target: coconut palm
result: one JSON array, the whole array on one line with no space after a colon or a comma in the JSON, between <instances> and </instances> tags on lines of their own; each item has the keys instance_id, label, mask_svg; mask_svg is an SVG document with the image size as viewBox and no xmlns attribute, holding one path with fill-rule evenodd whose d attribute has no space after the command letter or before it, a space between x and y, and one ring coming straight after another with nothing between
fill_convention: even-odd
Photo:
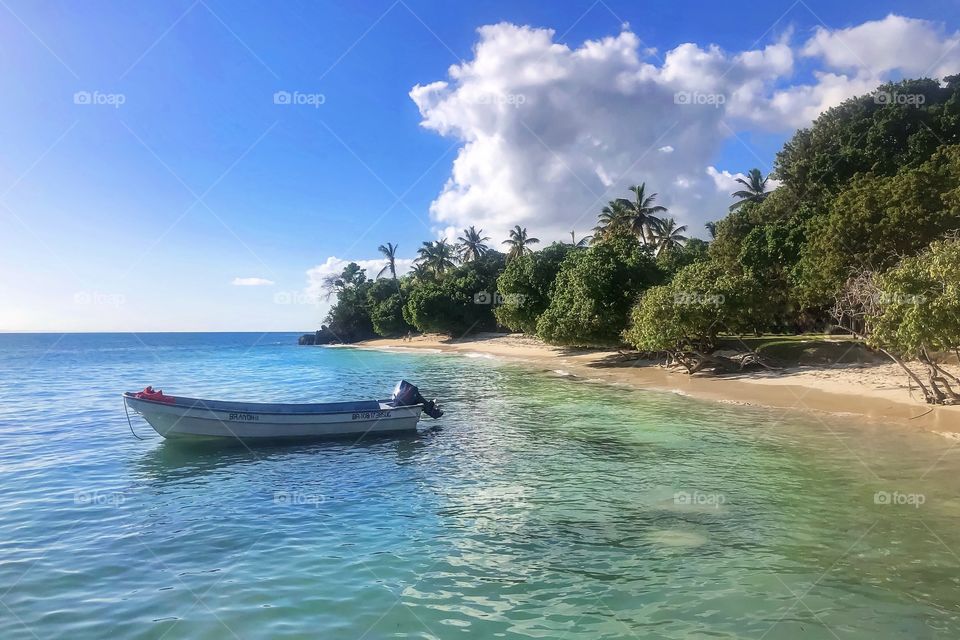
<instances>
[{"instance_id":1,"label":"coconut palm","mask_svg":"<svg viewBox=\"0 0 960 640\"><path fill-rule=\"evenodd\" d=\"M424 282L430 280L433 274L425 264L417 262L412 265L410 269L409 274L414 281L419 282Z\"/></svg>"},{"instance_id":2,"label":"coconut palm","mask_svg":"<svg viewBox=\"0 0 960 640\"><path fill-rule=\"evenodd\" d=\"M516 225L509 233L510 237L501 244L511 245L506 258L510 259L527 254L532 252L528 245L536 244L540 242L538 238L532 238L528 236L527 229Z\"/></svg>"},{"instance_id":3,"label":"coconut palm","mask_svg":"<svg viewBox=\"0 0 960 640\"><path fill-rule=\"evenodd\" d=\"M716 222L710 221L712 222L706 222L704 226L708 233L711 239L716 239L717 229Z\"/></svg>"},{"instance_id":4,"label":"coconut palm","mask_svg":"<svg viewBox=\"0 0 960 640\"><path fill-rule=\"evenodd\" d=\"M678 226L673 218L664 218L654 225L651 230L656 248L657 255L664 251L681 248L688 238L683 234L687 229L686 225Z\"/></svg>"},{"instance_id":5,"label":"coconut palm","mask_svg":"<svg viewBox=\"0 0 960 640\"><path fill-rule=\"evenodd\" d=\"M489 251L489 247L483 243L491 239L486 236L482 236L483 230L476 230L472 225L467 229L463 229L463 235L458 238L458 242L457 249L463 262L468 262L478 259L487 252Z\"/></svg>"},{"instance_id":6,"label":"coconut palm","mask_svg":"<svg viewBox=\"0 0 960 640\"><path fill-rule=\"evenodd\" d=\"M668 211L665 207L653 204L658 194L654 193L647 195L645 191L645 183L628 188L635 195L633 200L622 199L632 216L632 226L634 231L640 237L644 244L652 243L653 239L651 235L652 228L659 219L656 214Z\"/></svg>"},{"instance_id":7,"label":"coconut palm","mask_svg":"<svg viewBox=\"0 0 960 640\"><path fill-rule=\"evenodd\" d=\"M455 250L453 246L447 243L445 239L436 241L424 242L422 247L418 251L419 257L417 261L422 263L433 273L437 275L441 275L449 269L455 267Z\"/></svg>"},{"instance_id":8,"label":"coconut palm","mask_svg":"<svg viewBox=\"0 0 960 640\"><path fill-rule=\"evenodd\" d=\"M748 173L746 179L742 178L737 178L737 182L745 186L746 190L740 190L733 193L732 196L741 199L728 208L732 212L748 202L762 202L769 194L766 188L769 175L764 178L759 169L753 168Z\"/></svg>"},{"instance_id":9,"label":"coconut palm","mask_svg":"<svg viewBox=\"0 0 960 640\"><path fill-rule=\"evenodd\" d=\"M396 267L396 252L399 246L389 242L384 245L380 245L378 248L379 252L386 258L387 262L382 269L377 273L377 278L383 277L384 273L389 272L393 280L397 280Z\"/></svg>"},{"instance_id":10,"label":"coconut palm","mask_svg":"<svg viewBox=\"0 0 960 640\"><path fill-rule=\"evenodd\" d=\"M578 241L576 239L575 234L575 230L570 232L571 237L571 241L570 246L577 249L582 248L588 247L594 236L590 235L585 236Z\"/></svg>"},{"instance_id":11,"label":"coconut palm","mask_svg":"<svg viewBox=\"0 0 960 640\"><path fill-rule=\"evenodd\" d=\"M631 226L631 215L628 205L624 199L611 200L602 210L598 217L598 225L593 229L596 237L602 237L606 235L614 229L621 228L629 229Z\"/></svg>"}]
</instances>

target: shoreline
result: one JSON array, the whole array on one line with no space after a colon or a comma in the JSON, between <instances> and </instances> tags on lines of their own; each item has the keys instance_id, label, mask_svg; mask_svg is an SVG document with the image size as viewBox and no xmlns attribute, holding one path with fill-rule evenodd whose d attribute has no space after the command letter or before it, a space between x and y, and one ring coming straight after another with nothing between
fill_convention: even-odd
<instances>
[{"instance_id":1,"label":"shoreline","mask_svg":"<svg viewBox=\"0 0 960 640\"><path fill-rule=\"evenodd\" d=\"M713 401L779 409L838 414L893 421L960 439L960 406L936 406L911 398L907 377L895 364L812 366L793 367L779 372L754 372L720 377L690 376L680 371L669 370L652 361L623 361L616 350L566 348L547 345L536 339L517 334L479 334L465 339L455 340L433 335L417 336L408 340L384 338L364 341L349 346L365 349L427 351L441 353L478 354L531 365L547 370L639 389L673 393Z\"/></svg>"}]
</instances>

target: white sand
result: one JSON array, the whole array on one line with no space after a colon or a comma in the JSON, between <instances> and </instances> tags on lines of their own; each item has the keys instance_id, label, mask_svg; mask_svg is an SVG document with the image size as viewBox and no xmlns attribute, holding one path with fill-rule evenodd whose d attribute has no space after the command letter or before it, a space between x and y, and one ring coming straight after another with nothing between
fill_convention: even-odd
<instances>
[{"instance_id":1,"label":"white sand","mask_svg":"<svg viewBox=\"0 0 960 640\"><path fill-rule=\"evenodd\" d=\"M680 370L668 369L648 361L624 361L615 351L570 349L549 346L534 338L518 334L479 334L455 341L442 336L429 335L403 339L382 339L367 341L356 345L364 348L389 349L424 349L473 355L493 356L529 364L559 375L573 375L606 382L627 384L639 388L661 390L712 400L799 410L820 411L888 419L947 434L960 434L960 407L935 407L924 403L917 389L910 391L907 377L896 364L804 366L777 372L760 372L718 377L707 375L690 376ZM960 374L958 367L952 366L949 371Z\"/></svg>"}]
</instances>

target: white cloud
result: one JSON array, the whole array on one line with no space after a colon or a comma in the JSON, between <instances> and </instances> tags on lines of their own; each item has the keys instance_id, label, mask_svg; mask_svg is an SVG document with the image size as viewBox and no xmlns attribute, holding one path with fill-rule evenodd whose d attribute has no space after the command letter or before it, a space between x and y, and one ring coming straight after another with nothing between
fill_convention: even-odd
<instances>
[{"instance_id":1,"label":"white cloud","mask_svg":"<svg viewBox=\"0 0 960 640\"><path fill-rule=\"evenodd\" d=\"M235 286L267 286L272 285L275 283L268 279L257 277L237 277L232 280L231 284Z\"/></svg>"},{"instance_id":2,"label":"white cloud","mask_svg":"<svg viewBox=\"0 0 960 640\"><path fill-rule=\"evenodd\" d=\"M331 275L338 274L351 262L355 262L362 268L366 270L367 277L374 279L387 263L386 258L359 260L352 260L342 259L335 256L329 256L326 261L307 270L307 283L303 293L304 297L308 300L316 300L321 298L325 293L323 286L325 278ZM398 276L406 273L413 263L413 259L396 259L395 264ZM389 273L385 273L383 277L389 277Z\"/></svg>"},{"instance_id":3,"label":"white cloud","mask_svg":"<svg viewBox=\"0 0 960 640\"><path fill-rule=\"evenodd\" d=\"M939 77L959 72L960 58L960 32L946 33L942 26L929 21L909 18L891 14L881 20L869 21L850 28L833 30L820 27L805 44L802 50L803 55L820 57L832 68L855 70L860 74L866 73L877 78L893 70L911 76L926 76Z\"/></svg>"},{"instance_id":4,"label":"white cloud","mask_svg":"<svg viewBox=\"0 0 960 640\"><path fill-rule=\"evenodd\" d=\"M572 48L554 41L554 31L503 23L481 27L472 60L450 67L448 78L415 87L409 93L422 115L422 127L463 141L449 178L429 210L440 236L473 224L498 241L515 224L520 224L545 241L564 238L572 228L582 233L594 226L596 215L608 199L626 195L627 186L644 181L678 220L696 230L725 211L731 202L727 185L739 175L712 167L724 143L736 131L759 129L788 133L795 127L808 125L820 112L855 94L868 92L897 72L916 72L925 64L939 70L956 64L960 51L949 49L958 37L930 22L892 16L843 31L818 30L802 46L792 47L788 34L762 49L729 53L714 45L682 44L665 53L661 64L630 30ZM874 39L923 37L928 43L894 55L873 51ZM791 84L798 56L818 62L812 84ZM874 60L870 68L857 64L856 57ZM840 50L846 44L856 55Z\"/></svg>"}]
</instances>

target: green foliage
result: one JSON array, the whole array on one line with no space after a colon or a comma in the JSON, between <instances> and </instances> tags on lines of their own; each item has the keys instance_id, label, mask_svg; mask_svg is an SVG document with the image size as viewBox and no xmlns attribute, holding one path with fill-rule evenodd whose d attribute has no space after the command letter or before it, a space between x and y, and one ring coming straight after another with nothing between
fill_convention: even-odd
<instances>
[{"instance_id":1,"label":"green foliage","mask_svg":"<svg viewBox=\"0 0 960 640\"><path fill-rule=\"evenodd\" d=\"M538 319L550 304L550 290L564 260L569 253L575 250L571 246L558 243L554 243L538 252L518 257L508 262L505 269L497 281L497 289L503 302L494 311L495 317L500 324L512 330L532 334L536 333Z\"/></svg>"},{"instance_id":2,"label":"green foliage","mask_svg":"<svg viewBox=\"0 0 960 640\"><path fill-rule=\"evenodd\" d=\"M411 328L403 318L403 299L400 292L400 285L398 281L391 279L379 279L370 284L367 291L367 307L374 332L379 336L388 337L393 337L406 334Z\"/></svg>"},{"instance_id":3,"label":"green foliage","mask_svg":"<svg viewBox=\"0 0 960 640\"><path fill-rule=\"evenodd\" d=\"M496 290L497 277L504 267L504 255L494 251L488 251L478 258L449 271L442 279L432 282L426 282L412 288L403 310L403 318L420 332L440 333L455 337L460 337L470 332L495 330L496 324L492 309L493 294Z\"/></svg>"},{"instance_id":4,"label":"green foliage","mask_svg":"<svg viewBox=\"0 0 960 640\"><path fill-rule=\"evenodd\" d=\"M708 260L708 242L695 238L691 238L682 246L661 251L657 256L656 261L658 266L665 275L667 280L671 279L680 269L694 263Z\"/></svg>"},{"instance_id":5,"label":"green foliage","mask_svg":"<svg viewBox=\"0 0 960 640\"><path fill-rule=\"evenodd\" d=\"M879 293L875 315L868 317L871 344L910 357L922 356L925 349L929 352L940 351L950 352L960 348L960 240L954 236L933 243L918 256L905 258L895 267L878 278Z\"/></svg>"},{"instance_id":6,"label":"green foliage","mask_svg":"<svg viewBox=\"0 0 960 640\"><path fill-rule=\"evenodd\" d=\"M764 293L758 282L748 275L731 274L715 261L693 263L679 271L669 284L652 288L645 292L631 311L629 326L623 334L625 340L641 351L694 351L709 352L714 348L718 334L725 332L739 333L752 331L768 322L765 318L769 311L766 306Z\"/></svg>"},{"instance_id":7,"label":"green foliage","mask_svg":"<svg viewBox=\"0 0 960 640\"><path fill-rule=\"evenodd\" d=\"M894 175L863 174L856 176L830 205L827 213L810 221L807 233L808 243L803 247L798 276L801 301L807 304L823 304L840 289L852 270L859 269L881 272L896 264L900 256L915 254L947 231L960 228L960 208L957 195L960 191L960 145L940 148L929 160L914 168L906 168Z\"/></svg>"},{"instance_id":8,"label":"green foliage","mask_svg":"<svg viewBox=\"0 0 960 640\"><path fill-rule=\"evenodd\" d=\"M339 342L353 342L373 337L374 330L367 306L367 293L373 283L366 278L366 272L355 263L350 263L340 274L329 279L327 283L337 294L337 301L326 316L325 325Z\"/></svg>"},{"instance_id":9,"label":"green foliage","mask_svg":"<svg viewBox=\"0 0 960 640\"><path fill-rule=\"evenodd\" d=\"M549 305L537 322L537 333L543 339L554 344L575 345L603 345L618 344L631 305L638 295L648 287L659 282L662 276L656 264L635 236L613 232L587 249L570 252L563 261L551 292Z\"/></svg>"},{"instance_id":10,"label":"green foliage","mask_svg":"<svg viewBox=\"0 0 960 640\"><path fill-rule=\"evenodd\" d=\"M936 80L921 79L882 84L874 93L849 99L819 116L811 129L800 130L777 155L775 176L786 182L802 197L822 204L835 195L858 173L870 172L879 176L892 175L903 167L914 168L926 161L940 144L960 144L960 87L953 81L942 88Z\"/></svg>"}]
</instances>

